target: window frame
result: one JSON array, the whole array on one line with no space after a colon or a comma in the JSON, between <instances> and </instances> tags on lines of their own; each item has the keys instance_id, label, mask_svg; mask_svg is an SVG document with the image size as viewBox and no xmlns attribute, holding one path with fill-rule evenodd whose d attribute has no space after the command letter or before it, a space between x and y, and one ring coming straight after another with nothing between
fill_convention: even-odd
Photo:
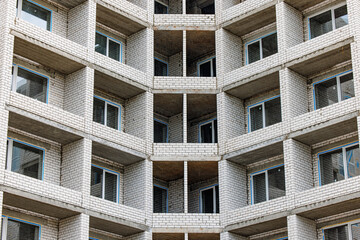
<instances>
[{"instance_id":1,"label":"window frame","mask_svg":"<svg viewBox=\"0 0 360 240\"><path fill-rule=\"evenodd\" d=\"M336 78L337 94L338 101L337 104L348 99L342 100L342 99L340 79L343 76L353 73L353 70L351 69L346 71L335 75L330 76L324 79L319 80L312 83L313 94L313 98L314 110L318 110L316 106L317 104L316 99L315 86L320 83L325 82L334 78ZM355 83L354 75L353 78L353 79ZM332 106L330 105L329 105L325 107ZM354 92L356 95L355 91ZM321 109L320 107L319 109Z\"/></svg>"},{"instance_id":2,"label":"window frame","mask_svg":"<svg viewBox=\"0 0 360 240\"><path fill-rule=\"evenodd\" d=\"M169 14L169 6L164 3L163 3L159 1L155 0L154 2L156 2L166 7L166 14ZM154 12L154 14L155 14L155 13Z\"/></svg>"},{"instance_id":3,"label":"window frame","mask_svg":"<svg viewBox=\"0 0 360 240\"><path fill-rule=\"evenodd\" d=\"M112 174L116 176L117 178L116 184L117 182L116 191L116 201L115 203L119 204L120 200L120 173L118 172L92 163L91 166L102 170L103 171L102 180L102 191L100 199L112 202L114 202L106 199L105 198L105 173L107 172ZM96 197L96 196L91 195L91 196Z\"/></svg>"},{"instance_id":4,"label":"window frame","mask_svg":"<svg viewBox=\"0 0 360 240\"><path fill-rule=\"evenodd\" d=\"M39 224L32 222L17 218L11 217L12 216L2 215L2 224L1 235L1 239L7 240L7 233L8 221L9 219L15 221L31 225L35 226L39 228L38 233L39 231L39 236L38 240L42 239L41 238L41 224Z\"/></svg>"},{"instance_id":5,"label":"window frame","mask_svg":"<svg viewBox=\"0 0 360 240\"><path fill-rule=\"evenodd\" d=\"M270 200L269 197L269 186L268 171L274 169L282 167L284 167L284 175L285 173L285 169L284 164L280 164L280 165L273 166L259 171L254 172L250 174L250 196L251 204L249 205L254 205L259 203L254 203L254 190L253 177L257 175L259 175L265 173L265 178L266 196L266 201L263 202L267 202ZM285 180L286 182L286 178L285 176ZM285 189L285 193L286 195L286 191ZM273 198L272 200L274 200Z\"/></svg>"},{"instance_id":6,"label":"window frame","mask_svg":"<svg viewBox=\"0 0 360 240\"><path fill-rule=\"evenodd\" d=\"M359 141L354 141L356 142L353 142L343 145L333 148L317 153L318 165L318 170L319 186L322 186L321 180L321 176L320 159L320 155L327 154L325 153L330 153L337 150L342 149L342 153L344 168L344 180L345 180L349 179L348 172L348 167L346 159L346 149L354 146L359 145ZM360 145L359 148L360 150ZM326 183L325 185L327 185Z\"/></svg>"},{"instance_id":7,"label":"window frame","mask_svg":"<svg viewBox=\"0 0 360 240\"><path fill-rule=\"evenodd\" d=\"M110 58L109 55L109 42L110 40L114 42L119 44L120 46L120 59L119 57L120 61L118 62L123 63L123 45L122 41L121 41L109 36L108 35L101 32L97 30L96 31L96 32L97 33L105 37L106 37L106 55L103 55ZM114 59L112 59L115 61L118 61ZM102 55L104 54L98 53ZM96 36L96 34L95 33L95 38Z\"/></svg>"},{"instance_id":8,"label":"window frame","mask_svg":"<svg viewBox=\"0 0 360 240\"><path fill-rule=\"evenodd\" d=\"M348 234L349 240L353 239L352 235L351 226L355 224L360 224L360 219L355 219L353 220L344 222L327 226L326 226L322 228L321 227L323 239L326 240L325 237L325 230L328 229L334 228L342 226L347 226L348 230Z\"/></svg>"},{"instance_id":9,"label":"window frame","mask_svg":"<svg viewBox=\"0 0 360 240\"><path fill-rule=\"evenodd\" d=\"M267 102L277 98L280 98L280 110L281 108L281 94L274 96L270 98L264 100L251 105L247 107L248 121L248 133L254 132L258 130L263 129L267 127L266 124L265 104ZM259 129L252 131L251 130L251 119L250 110L255 107L259 106L262 105L262 109L263 109L262 113L263 127ZM275 125L274 123L273 125Z\"/></svg>"},{"instance_id":10,"label":"window frame","mask_svg":"<svg viewBox=\"0 0 360 240\"><path fill-rule=\"evenodd\" d=\"M46 94L46 100L44 103L48 104L49 98L49 87L50 79L49 77L45 75L32 70L28 68L22 66L18 64L13 64L14 72L13 70L12 80L11 91L17 93L16 90L16 82L18 75L18 69L20 68L24 70L39 76L47 79ZM33 99L41 102L42 101L32 98ZM24 96L29 97L29 96L24 95ZM23 95L22 93L21 95Z\"/></svg>"},{"instance_id":11,"label":"window frame","mask_svg":"<svg viewBox=\"0 0 360 240\"><path fill-rule=\"evenodd\" d=\"M42 5L31 0L17 0L17 8L16 17L22 19L21 16L23 1L27 1L44 9L50 12L50 29L43 29L52 32L52 26L53 12L52 10ZM28 22L36 26L38 25L33 24L34 23ZM29 21L23 20L27 22Z\"/></svg>"},{"instance_id":12,"label":"window frame","mask_svg":"<svg viewBox=\"0 0 360 240\"><path fill-rule=\"evenodd\" d=\"M103 101L105 102L104 115L104 124L98 123L105 126L110 128L112 127L107 126L107 106L108 104L118 108L118 129L112 128L113 129L120 131L122 131L121 121L122 119L121 120L122 113L121 115L122 107L121 105L108 100L97 95L93 95L93 97ZM95 122L94 120L93 122Z\"/></svg>"},{"instance_id":13,"label":"window frame","mask_svg":"<svg viewBox=\"0 0 360 240\"><path fill-rule=\"evenodd\" d=\"M169 124L165 122L155 118L153 118L153 120L162 124L166 125L166 132L167 130L166 134L167 132L166 137L166 142L164 143L169 143Z\"/></svg>"},{"instance_id":14,"label":"window frame","mask_svg":"<svg viewBox=\"0 0 360 240\"><path fill-rule=\"evenodd\" d=\"M213 202L214 200L213 212L208 214L219 214L220 212L220 206L217 206L216 195L216 186L220 187L219 186L219 184L215 184L202 188L199 189L199 213L204 213L203 210L204 210L202 204L202 192L211 189L213 189ZM219 209L219 213L216 213L216 209L218 208Z\"/></svg>"},{"instance_id":15,"label":"window frame","mask_svg":"<svg viewBox=\"0 0 360 240\"><path fill-rule=\"evenodd\" d=\"M273 31L253 40L251 40L245 43L245 65L248 65L253 63L249 63L249 58L248 49L249 45L253 44L254 43L259 42L260 52L260 59L258 61L262 60L263 59L262 42L261 40L264 38L274 34L277 34L277 30ZM274 53L273 55L275 55Z\"/></svg>"},{"instance_id":16,"label":"window frame","mask_svg":"<svg viewBox=\"0 0 360 240\"><path fill-rule=\"evenodd\" d=\"M210 144L214 144L216 143L215 140L215 132L214 121L218 119L217 118L216 116L215 118L213 118L203 122L200 122L198 125L198 132L199 130L198 136L199 134L198 139L198 143L204 143L202 142L201 133L201 127L205 125L206 125L211 122L212 124L212 143L208 143Z\"/></svg>"},{"instance_id":17,"label":"window frame","mask_svg":"<svg viewBox=\"0 0 360 240\"><path fill-rule=\"evenodd\" d=\"M164 187L157 184L153 184L153 190L154 192L154 187L157 187L162 189L166 191L166 212L164 213L168 213L168 207L169 191L167 187ZM153 199L153 202L155 202L155 199ZM154 212L154 209L153 210Z\"/></svg>"},{"instance_id":18,"label":"window frame","mask_svg":"<svg viewBox=\"0 0 360 240\"><path fill-rule=\"evenodd\" d=\"M156 77L165 77L169 76L169 66L168 62L167 62L156 57L154 57L154 61L155 59L156 60L165 64L166 64L166 70L167 68L166 73L167 73L166 76L155 76ZM155 61L154 62L154 75L155 75Z\"/></svg>"},{"instance_id":19,"label":"window frame","mask_svg":"<svg viewBox=\"0 0 360 240\"><path fill-rule=\"evenodd\" d=\"M307 18L308 27L308 31L309 37L308 35L308 40L314 39L315 38L311 38L311 32L310 23L310 19L317 16L322 14L330 10L331 10L331 13L332 31L329 32L331 32L337 29L336 27L335 18L335 10L344 6L347 6L347 4L346 2L342 2L342 3L337 4L331 7L329 7L313 14L309 15ZM322 35L324 35L323 33Z\"/></svg>"},{"instance_id":20,"label":"window frame","mask_svg":"<svg viewBox=\"0 0 360 240\"><path fill-rule=\"evenodd\" d=\"M211 76L209 77L215 77L214 74L213 63L213 59L217 58L215 57L217 56L212 56L214 57L211 57L197 63L197 76L199 77L203 77L201 76L200 75L200 67L203 63L204 64L208 62L210 62L210 72Z\"/></svg>"},{"instance_id":21,"label":"window frame","mask_svg":"<svg viewBox=\"0 0 360 240\"><path fill-rule=\"evenodd\" d=\"M38 180L44 181L44 169L45 159L46 149L29 143L13 138L9 137L7 137L7 143L8 141L7 150L7 156L6 167L5 169L11 172L14 172L12 171L11 171L12 163L13 145L13 143L14 141L30 147L35 148L42 151L43 152L42 157L42 164L41 175L41 179L35 178ZM15 171L14 173L16 173ZM18 174L20 174L19 172ZM22 173L21 175L23 175ZM26 176L25 174L24 176Z\"/></svg>"}]
</instances>

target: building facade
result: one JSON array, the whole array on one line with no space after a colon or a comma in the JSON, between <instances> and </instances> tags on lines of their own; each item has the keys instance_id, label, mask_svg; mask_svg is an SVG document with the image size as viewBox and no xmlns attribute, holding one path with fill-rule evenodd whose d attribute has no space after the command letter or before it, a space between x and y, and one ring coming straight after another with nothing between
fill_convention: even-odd
<instances>
[{"instance_id":1,"label":"building facade","mask_svg":"<svg viewBox=\"0 0 360 240\"><path fill-rule=\"evenodd\" d=\"M343 240L360 239L360 153L359 149L360 105L360 0L69 0L0 0L0 166L1 240L29 239L92 240L254 240L287 239L294 240L339 239Z\"/></svg>"}]
</instances>

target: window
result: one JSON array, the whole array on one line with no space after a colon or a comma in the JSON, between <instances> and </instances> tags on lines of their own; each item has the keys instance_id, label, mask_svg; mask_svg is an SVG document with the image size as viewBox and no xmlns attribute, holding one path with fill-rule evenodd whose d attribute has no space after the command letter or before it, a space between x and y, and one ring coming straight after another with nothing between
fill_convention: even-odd
<instances>
[{"instance_id":1,"label":"window","mask_svg":"<svg viewBox=\"0 0 360 240\"><path fill-rule=\"evenodd\" d=\"M93 121L104 125L115 129L120 130L121 126L121 106L104 99L101 98L97 96L94 96L93 115Z\"/></svg>"},{"instance_id":2,"label":"window","mask_svg":"<svg viewBox=\"0 0 360 240\"><path fill-rule=\"evenodd\" d=\"M284 167L285 166L281 165L258 172L254 173L250 175L251 185L251 203L254 204L274 199L280 197L285 196L285 180Z\"/></svg>"},{"instance_id":3,"label":"window","mask_svg":"<svg viewBox=\"0 0 360 240\"><path fill-rule=\"evenodd\" d=\"M250 64L257 61L277 53L278 52L277 39L277 34L276 32L264 36L258 39L252 41L248 43L246 43L246 64Z\"/></svg>"},{"instance_id":4,"label":"window","mask_svg":"<svg viewBox=\"0 0 360 240\"><path fill-rule=\"evenodd\" d=\"M315 110L324 107L334 104L347 99L351 98L355 96L353 74L350 69L350 71L345 72L317 82L313 83L314 93L314 102L315 100L314 108Z\"/></svg>"},{"instance_id":5,"label":"window","mask_svg":"<svg viewBox=\"0 0 360 240\"><path fill-rule=\"evenodd\" d=\"M319 177L320 185L324 185L342 180L360 175L360 155L358 143L353 143L347 145L326 151L318 154L319 160L319 171L320 169Z\"/></svg>"},{"instance_id":6,"label":"window","mask_svg":"<svg viewBox=\"0 0 360 240\"><path fill-rule=\"evenodd\" d=\"M312 39L327 33L333 30L344 26L348 24L347 4L342 6L337 6L323 12L312 17L309 17L309 38Z\"/></svg>"},{"instance_id":7,"label":"window","mask_svg":"<svg viewBox=\"0 0 360 240\"><path fill-rule=\"evenodd\" d=\"M199 142L202 143L216 143L218 142L217 129L217 119L213 119L206 122L199 124Z\"/></svg>"},{"instance_id":8,"label":"window","mask_svg":"<svg viewBox=\"0 0 360 240\"><path fill-rule=\"evenodd\" d=\"M323 233L324 237L325 240L352 240L360 239L360 223L358 219L345 224L323 229Z\"/></svg>"},{"instance_id":9,"label":"window","mask_svg":"<svg viewBox=\"0 0 360 240\"><path fill-rule=\"evenodd\" d=\"M100 167L96 165L92 164L91 171L91 195L97 197L114 202L119 202L118 196L119 192L119 185L120 177L119 173L113 171L105 168Z\"/></svg>"},{"instance_id":10,"label":"window","mask_svg":"<svg viewBox=\"0 0 360 240\"><path fill-rule=\"evenodd\" d=\"M13 91L43 102L47 103L48 99L47 95L48 91L49 82L49 78L47 77L26 69L17 65L13 65L12 91Z\"/></svg>"},{"instance_id":11,"label":"window","mask_svg":"<svg viewBox=\"0 0 360 240\"><path fill-rule=\"evenodd\" d=\"M153 204L153 212L156 213L167 213L168 211L168 190L167 188L156 185L154 185L153 190L154 199Z\"/></svg>"},{"instance_id":12,"label":"window","mask_svg":"<svg viewBox=\"0 0 360 240\"><path fill-rule=\"evenodd\" d=\"M41 5L30 0L18 0L17 5L17 17L18 17L35 25L41 28L51 31L51 27L52 11L49 9L42 6ZM21 9L21 11L18 10Z\"/></svg>"},{"instance_id":13,"label":"window","mask_svg":"<svg viewBox=\"0 0 360 240\"><path fill-rule=\"evenodd\" d=\"M42 180L43 176L43 163L45 151L44 149L22 142L14 139L8 138L7 145L7 160L6 169L18 173L31 177Z\"/></svg>"},{"instance_id":14,"label":"window","mask_svg":"<svg viewBox=\"0 0 360 240\"><path fill-rule=\"evenodd\" d=\"M198 76L203 77L216 77L216 60L214 56L213 58L209 59L206 60L199 63L198 64Z\"/></svg>"},{"instance_id":15,"label":"window","mask_svg":"<svg viewBox=\"0 0 360 240\"><path fill-rule=\"evenodd\" d=\"M22 239L31 240L40 240L40 237L41 225L29 222L23 220L17 219L11 217L3 216L2 219L2 228L1 239L6 240L24 240Z\"/></svg>"},{"instance_id":16,"label":"window","mask_svg":"<svg viewBox=\"0 0 360 240\"><path fill-rule=\"evenodd\" d=\"M155 14L167 14L168 12L168 6L165 4L161 2L155 1Z\"/></svg>"},{"instance_id":17,"label":"window","mask_svg":"<svg viewBox=\"0 0 360 240\"><path fill-rule=\"evenodd\" d=\"M99 53L109 57L117 61L122 62L122 43L119 41L107 36L106 35L99 32L96 32L96 34L95 51Z\"/></svg>"},{"instance_id":18,"label":"window","mask_svg":"<svg viewBox=\"0 0 360 240\"><path fill-rule=\"evenodd\" d=\"M201 14L215 14L215 5L213 1L210 1L209 3L204 6L199 7L201 8Z\"/></svg>"},{"instance_id":19,"label":"window","mask_svg":"<svg viewBox=\"0 0 360 240\"><path fill-rule=\"evenodd\" d=\"M249 118L248 127L248 131L250 132L278 123L282 121L281 114L281 107L280 96L276 96L274 97L259 103L252 105L248 107L248 114Z\"/></svg>"},{"instance_id":20,"label":"window","mask_svg":"<svg viewBox=\"0 0 360 240\"><path fill-rule=\"evenodd\" d=\"M167 143L168 141L168 124L165 123L156 119L154 119L154 143Z\"/></svg>"},{"instance_id":21,"label":"window","mask_svg":"<svg viewBox=\"0 0 360 240\"><path fill-rule=\"evenodd\" d=\"M200 189L200 213L219 213L219 188L218 184L213 186L202 189Z\"/></svg>"},{"instance_id":22,"label":"window","mask_svg":"<svg viewBox=\"0 0 360 240\"><path fill-rule=\"evenodd\" d=\"M155 58L154 60L155 76L168 76L168 64L165 62L159 59Z\"/></svg>"}]
</instances>

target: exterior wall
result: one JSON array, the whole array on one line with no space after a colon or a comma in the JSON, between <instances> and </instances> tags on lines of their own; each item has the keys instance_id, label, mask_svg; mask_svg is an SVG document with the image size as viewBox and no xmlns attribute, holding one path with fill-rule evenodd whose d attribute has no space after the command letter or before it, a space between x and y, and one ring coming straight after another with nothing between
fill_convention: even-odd
<instances>
[{"instance_id":1,"label":"exterior wall","mask_svg":"<svg viewBox=\"0 0 360 240\"><path fill-rule=\"evenodd\" d=\"M130 66L143 72L147 72L147 55L143 54L146 53L147 49L147 36L150 34L148 29L145 29L135 33L128 37L127 42L127 64Z\"/></svg>"},{"instance_id":2,"label":"exterior wall","mask_svg":"<svg viewBox=\"0 0 360 240\"><path fill-rule=\"evenodd\" d=\"M171 181L169 183L169 197L168 201L169 205L169 213L184 213L184 179L182 178L177 180Z\"/></svg>"},{"instance_id":3,"label":"exterior wall","mask_svg":"<svg viewBox=\"0 0 360 240\"><path fill-rule=\"evenodd\" d=\"M60 240L67 239L84 239L84 240L89 238L89 216L84 214L80 214L75 216L60 220L59 225L59 238Z\"/></svg>"},{"instance_id":4,"label":"exterior wall","mask_svg":"<svg viewBox=\"0 0 360 240\"><path fill-rule=\"evenodd\" d=\"M182 114L175 115L169 118L169 143L183 143L183 114L181 113Z\"/></svg>"},{"instance_id":5,"label":"exterior wall","mask_svg":"<svg viewBox=\"0 0 360 240\"><path fill-rule=\"evenodd\" d=\"M144 115L146 107L146 94L144 93L136 96L132 98L126 100L125 105L125 123L124 132L135 136L144 139L146 134L145 130L145 126L144 122L146 118L146 115Z\"/></svg>"},{"instance_id":6,"label":"exterior wall","mask_svg":"<svg viewBox=\"0 0 360 240\"><path fill-rule=\"evenodd\" d=\"M183 61L182 56L183 58L183 54L182 51L171 56L169 56L168 66L169 68L169 76L182 76L183 74Z\"/></svg>"},{"instance_id":7,"label":"exterior wall","mask_svg":"<svg viewBox=\"0 0 360 240\"><path fill-rule=\"evenodd\" d=\"M182 14L182 1L176 0L169 0L169 14Z\"/></svg>"},{"instance_id":8,"label":"exterior wall","mask_svg":"<svg viewBox=\"0 0 360 240\"><path fill-rule=\"evenodd\" d=\"M146 165L145 161L141 161L128 166L124 167L124 182L126 183L124 187L124 205L132 207L139 209L145 210L145 205L146 197L144 200L144 195L146 184Z\"/></svg>"}]
</instances>

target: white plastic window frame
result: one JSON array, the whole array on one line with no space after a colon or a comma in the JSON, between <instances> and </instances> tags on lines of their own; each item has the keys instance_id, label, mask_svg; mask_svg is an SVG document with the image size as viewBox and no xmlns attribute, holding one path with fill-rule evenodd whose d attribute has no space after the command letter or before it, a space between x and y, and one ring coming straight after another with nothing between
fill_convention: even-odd
<instances>
[{"instance_id":1,"label":"white plastic window frame","mask_svg":"<svg viewBox=\"0 0 360 240\"><path fill-rule=\"evenodd\" d=\"M214 77L213 61L216 57L214 57L216 56L209 58L205 60L201 61L197 63L197 76L200 77L201 77L200 74L200 69L201 65L206 64L204 63L210 62L210 74L211 76L209 77Z\"/></svg>"},{"instance_id":2,"label":"white plastic window frame","mask_svg":"<svg viewBox=\"0 0 360 240\"><path fill-rule=\"evenodd\" d=\"M341 77L352 73L353 71L354 70L350 70L334 75L325 79L320 80L315 82L312 84L313 88L313 94L314 110L317 110L316 105L317 102L316 101L315 87L317 84L325 82L330 80L334 78L336 78L337 93L338 103L342 102L343 100L342 99L341 88L340 79ZM354 81L354 78L353 79Z\"/></svg>"},{"instance_id":3,"label":"white plastic window frame","mask_svg":"<svg viewBox=\"0 0 360 240\"><path fill-rule=\"evenodd\" d=\"M321 11L320 11L308 16L307 19L308 24L309 40L313 39L312 37L311 39L311 34L310 19L328 11L331 10L332 26L332 31L329 32L331 32L337 29L336 27L335 16L335 10L342 7L347 5L346 1L344 4L344 2L325 9Z\"/></svg>"},{"instance_id":4,"label":"white plastic window frame","mask_svg":"<svg viewBox=\"0 0 360 240\"><path fill-rule=\"evenodd\" d=\"M251 198L250 196L251 201L251 205L257 204L258 203L254 203L254 190L253 177L261 174L265 173L265 178L266 196L266 201L269 201L269 188L268 175L268 171L274 169L279 168L284 166L284 164L280 164L269 168L258 171L250 174L250 188L251 186L250 192Z\"/></svg>"},{"instance_id":5,"label":"white plastic window frame","mask_svg":"<svg viewBox=\"0 0 360 240\"><path fill-rule=\"evenodd\" d=\"M94 95L94 98L97 98L99 100L104 101L105 105L104 112L104 126L108 127L107 124L107 106L110 105L114 107L118 108L118 128L115 130L121 131L121 113L122 109L121 105L114 103L104 98L100 97L96 95Z\"/></svg>"},{"instance_id":6,"label":"white plastic window frame","mask_svg":"<svg viewBox=\"0 0 360 240\"><path fill-rule=\"evenodd\" d=\"M262 107L262 113L263 127L260 129L266 128L266 122L265 107L265 103L274 99L279 98L280 98L280 95L276 95L276 96L269 98L257 103L253 104L249 106L248 107L248 133L253 132L252 130L251 132L251 116L250 112L252 108L257 107L261 105ZM261 130L259 129L258 129L256 130ZM254 131L256 131L255 129Z\"/></svg>"},{"instance_id":7,"label":"white plastic window frame","mask_svg":"<svg viewBox=\"0 0 360 240\"><path fill-rule=\"evenodd\" d=\"M42 239L41 238L41 225L36 223L31 222L16 218L10 217L11 216L2 215L2 224L1 239L3 240L7 240L8 221L9 219L15 221L31 225L35 226L39 228L38 233L39 233L39 237L38 240Z\"/></svg>"},{"instance_id":8,"label":"white plastic window frame","mask_svg":"<svg viewBox=\"0 0 360 240\"><path fill-rule=\"evenodd\" d=\"M354 142L344 145L334 148L323 151L317 154L318 162L318 168L319 182L319 186L322 186L321 179L320 159L320 156L327 153L330 153L337 150L342 149L342 153L344 170L344 180L348 179L349 178L348 173L348 168L346 156L346 149L358 145L359 149L360 148L359 143L357 140L356 142Z\"/></svg>"},{"instance_id":9,"label":"white plastic window frame","mask_svg":"<svg viewBox=\"0 0 360 240\"><path fill-rule=\"evenodd\" d=\"M260 59L258 61L262 60L263 58L262 43L262 39L271 35L276 34L277 34L277 31L273 31L260 37L256 39L249 41L245 43L245 61L246 59L245 65L248 65L252 63L249 63L249 60L248 47L253 44L257 42L259 42L260 52Z\"/></svg>"},{"instance_id":10,"label":"white plastic window frame","mask_svg":"<svg viewBox=\"0 0 360 240\"><path fill-rule=\"evenodd\" d=\"M169 6L162 2L156 0L154 1L166 7L166 14L170 13L169 12Z\"/></svg>"},{"instance_id":11,"label":"white plastic window frame","mask_svg":"<svg viewBox=\"0 0 360 240\"><path fill-rule=\"evenodd\" d=\"M53 12L52 10L46 7L42 6L42 5L31 0L17 0L17 7L18 5L17 9L16 16L21 19L22 19L21 16L23 1L27 1L44 9L50 12L50 29L48 31L52 32L52 26ZM29 22L32 24L34 23ZM47 30L46 28L45 30Z\"/></svg>"},{"instance_id":12,"label":"white plastic window frame","mask_svg":"<svg viewBox=\"0 0 360 240\"><path fill-rule=\"evenodd\" d=\"M212 129L212 143L215 143L215 125L214 123L216 119L217 121L217 118L215 118L199 123L199 135L198 140L199 138L198 142L200 143L204 143L202 142L201 133L201 128L206 125L210 123L211 123Z\"/></svg>"},{"instance_id":13,"label":"white plastic window frame","mask_svg":"<svg viewBox=\"0 0 360 240\"><path fill-rule=\"evenodd\" d=\"M213 191L213 203L214 201L213 212L211 213L216 213L216 210L218 206L217 207L216 194L216 186L219 186L219 184L216 184L206 187L200 189L199 192L199 211L200 213L204 213L204 210L202 204L202 192L212 189Z\"/></svg>"},{"instance_id":14,"label":"white plastic window frame","mask_svg":"<svg viewBox=\"0 0 360 240\"><path fill-rule=\"evenodd\" d=\"M101 199L106 200L105 197L105 184L106 186L105 179L105 173L107 173L115 175L117 178L116 195L116 203L119 203L120 197L119 198L120 190L120 173L106 168L100 166L95 164L91 164L91 166L95 168L100 169L103 171L102 178L102 190ZM109 200L108 200L106 201L111 201Z\"/></svg>"},{"instance_id":15,"label":"white plastic window frame","mask_svg":"<svg viewBox=\"0 0 360 240\"><path fill-rule=\"evenodd\" d=\"M347 226L348 230L348 240L352 240L353 238L351 228L352 225L356 224L360 224L360 219L357 219L353 220L336 224L328 226L321 228L322 232L323 239L326 240L325 237L325 233L324 231L328 229L334 228L342 226Z\"/></svg>"},{"instance_id":16,"label":"white plastic window frame","mask_svg":"<svg viewBox=\"0 0 360 240\"><path fill-rule=\"evenodd\" d=\"M106 54L105 56L109 57L109 42L111 41L116 43L119 44L120 48L119 59L121 60L118 62L123 63L123 43L121 41L107 35L99 31L96 31L96 33L101 35L105 37L106 37ZM113 60L117 61L114 59L113 59Z\"/></svg>"}]
</instances>

